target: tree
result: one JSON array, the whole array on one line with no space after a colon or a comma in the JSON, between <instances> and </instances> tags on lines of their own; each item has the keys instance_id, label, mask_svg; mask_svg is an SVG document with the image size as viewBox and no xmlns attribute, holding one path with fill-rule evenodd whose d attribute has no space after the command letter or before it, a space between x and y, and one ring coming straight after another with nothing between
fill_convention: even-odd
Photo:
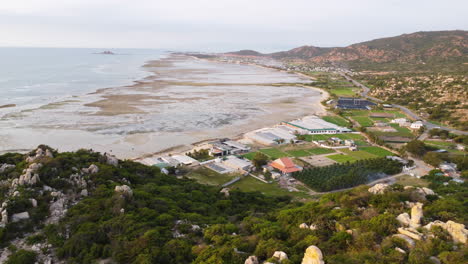
<instances>
[{"instance_id":1,"label":"tree","mask_svg":"<svg viewBox=\"0 0 468 264\"><path fill-rule=\"evenodd\" d=\"M437 167L442 161L441 157L440 157L439 153L433 152L427 152L423 157L424 162L425 162L435 167Z\"/></svg>"},{"instance_id":2,"label":"tree","mask_svg":"<svg viewBox=\"0 0 468 264\"><path fill-rule=\"evenodd\" d=\"M260 168L264 165L266 165L268 161L268 157L264 154L260 152L257 152L254 156L252 160L253 163L255 167Z\"/></svg>"},{"instance_id":3,"label":"tree","mask_svg":"<svg viewBox=\"0 0 468 264\"><path fill-rule=\"evenodd\" d=\"M424 142L417 140L412 140L406 144L406 150L411 153L417 156L423 156L426 152L426 148Z\"/></svg>"}]
</instances>

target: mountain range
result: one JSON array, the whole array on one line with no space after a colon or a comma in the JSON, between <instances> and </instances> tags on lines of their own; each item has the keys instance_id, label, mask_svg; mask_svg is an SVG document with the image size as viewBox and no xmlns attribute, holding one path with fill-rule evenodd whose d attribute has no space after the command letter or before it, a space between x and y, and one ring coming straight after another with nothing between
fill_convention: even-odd
<instances>
[{"instance_id":1,"label":"mountain range","mask_svg":"<svg viewBox=\"0 0 468 264\"><path fill-rule=\"evenodd\" d=\"M354 44L344 47L325 47L303 46L286 51L264 54L251 50L245 50L225 53L226 55L239 56L269 57L282 60L293 60L321 64L329 64L344 63L351 66L358 66L364 63L379 64L397 63L410 64L416 64L456 62L462 62L465 66L468 61L468 31L460 30L442 31L420 32L373 40Z\"/></svg>"}]
</instances>

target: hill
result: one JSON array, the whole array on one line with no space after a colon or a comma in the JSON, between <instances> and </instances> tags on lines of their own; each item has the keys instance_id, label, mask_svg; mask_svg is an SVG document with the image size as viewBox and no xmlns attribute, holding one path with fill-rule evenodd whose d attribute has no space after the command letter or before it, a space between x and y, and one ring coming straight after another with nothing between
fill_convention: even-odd
<instances>
[{"instance_id":1,"label":"hill","mask_svg":"<svg viewBox=\"0 0 468 264\"><path fill-rule=\"evenodd\" d=\"M467 252L466 241L468 233L461 223L468 223L466 198L468 185L450 182L448 178L433 173L427 177L431 189L381 185L371 188L364 185L353 190L328 194L314 201L306 203L293 202L287 197L267 197L258 192L248 193L232 190L220 192L219 188L202 185L183 177L162 174L158 168L121 160L89 150L60 153L46 146L39 146L37 150L24 154L10 153L0 156L1 202L0 245L1 263L90 263L197 263L202 264L227 263L236 264L265 262L287 264L300 263L304 259L310 263L320 263L319 254L327 264L358 263L431 263L437 260L444 264L464 263Z\"/></svg>"},{"instance_id":2,"label":"hill","mask_svg":"<svg viewBox=\"0 0 468 264\"><path fill-rule=\"evenodd\" d=\"M457 69L466 69L468 65L468 31L456 30L454 31L441 31L419 32L392 37L377 39L355 44L345 47L324 48L311 46L303 46L287 51L268 54L262 54L258 53L259 56L266 56L286 60L295 60L299 59L307 63L312 63L321 65L330 64L336 64L348 66L360 70L391 70L395 71L399 68L394 65L403 65L404 69L427 69L439 67L447 64L451 66L456 65ZM250 51L249 55L254 57L257 52Z\"/></svg>"}]
</instances>

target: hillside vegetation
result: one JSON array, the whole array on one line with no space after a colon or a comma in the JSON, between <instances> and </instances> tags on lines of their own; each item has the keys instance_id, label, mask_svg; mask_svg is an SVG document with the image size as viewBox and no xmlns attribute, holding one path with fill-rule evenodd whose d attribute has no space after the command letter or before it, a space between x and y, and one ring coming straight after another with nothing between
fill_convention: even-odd
<instances>
[{"instance_id":1,"label":"hillside vegetation","mask_svg":"<svg viewBox=\"0 0 468 264\"><path fill-rule=\"evenodd\" d=\"M349 191L325 195L315 201L306 203L293 202L287 197L268 197L256 192L222 191L218 188L199 184L190 179L161 174L159 169L128 161L123 161L89 150L60 153L46 146L42 146L27 155L11 153L0 156L0 167L2 214L0 236L2 263L44 263L51 260L55 263L96 263L104 260L108 263L216 263L242 264L250 256L273 263L280 263L279 259L272 257L276 250L287 254L287 259L281 259L283 264L300 263L307 247L314 245L321 249L326 263L429 263L429 257L437 257L444 264L465 263L468 252L466 246L453 238L452 233L437 225L430 228L417 228L423 238L409 243L396 235L401 224L396 218L399 214L409 212L412 205L418 202L423 203L424 213L421 226L436 220L468 223L468 210L466 202L467 184L458 184L433 174L427 179L436 194L426 195L417 188L404 188L398 185L386 186L382 191L371 193L365 185Z\"/></svg>"}]
</instances>

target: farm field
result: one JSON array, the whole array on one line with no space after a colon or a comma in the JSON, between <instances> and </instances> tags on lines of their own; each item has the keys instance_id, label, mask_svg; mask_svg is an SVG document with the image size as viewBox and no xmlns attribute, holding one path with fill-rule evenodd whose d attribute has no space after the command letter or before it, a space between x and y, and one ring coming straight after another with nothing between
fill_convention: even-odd
<instances>
[{"instance_id":1,"label":"farm field","mask_svg":"<svg viewBox=\"0 0 468 264\"><path fill-rule=\"evenodd\" d=\"M364 127L368 127L373 126L374 122L369 117L365 116L352 116L351 118L357 122L358 122L360 126Z\"/></svg>"},{"instance_id":2,"label":"farm field","mask_svg":"<svg viewBox=\"0 0 468 264\"><path fill-rule=\"evenodd\" d=\"M230 189L238 189L245 192L254 192L258 191L266 195L277 196L283 196L287 195L292 196L298 198L310 198L307 192L305 192L306 189L304 187L304 191L296 192L290 192L287 190L282 188L275 182L269 183L265 183L258 180L252 177L248 176L241 179L241 180L229 186Z\"/></svg>"},{"instance_id":3,"label":"farm field","mask_svg":"<svg viewBox=\"0 0 468 264\"><path fill-rule=\"evenodd\" d=\"M368 152L360 150L356 151L352 151L347 149L341 149L341 151L352 157L356 159L367 159L376 158L377 156Z\"/></svg>"},{"instance_id":4,"label":"farm field","mask_svg":"<svg viewBox=\"0 0 468 264\"><path fill-rule=\"evenodd\" d=\"M331 159L339 163L352 162L357 161L358 159L354 157L348 155L342 154L333 154L335 155L331 155L327 156L327 158Z\"/></svg>"},{"instance_id":5,"label":"farm field","mask_svg":"<svg viewBox=\"0 0 468 264\"><path fill-rule=\"evenodd\" d=\"M319 148L315 148L313 149L309 149L307 150L310 154L315 155L319 155L332 153L336 152L332 149Z\"/></svg>"},{"instance_id":6,"label":"farm field","mask_svg":"<svg viewBox=\"0 0 468 264\"><path fill-rule=\"evenodd\" d=\"M370 146L366 147L363 147L359 149L361 150L377 156L382 157L395 155L395 154L385 149L375 146Z\"/></svg>"},{"instance_id":7,"label":"farm field","mask_svg":"<svg viewBox=\"0 0 468 264\"><path fill-rule=\"evenodd\" d=\"M270 157L271 159L275 159L283 157L288 156L288 154L276 148L270 148L266 149L260 149L259 151Z\"/></svg>"},{"instance_id":8,"label":"farm field","mask_svg":"<svg viewBox=\"0 0 468 264\"><path fill-rule=\"evenodd\" d=\"M292 150L290 151L286 151L286 152L289 156L296 157L302 157L309 156L312 154L306 150Z\"/></svg>"},{"instance_id":9,"label":"farm field","mask_svg":"<svg viewBox=\"0 0 468 264\"><path fill-rule=\"evenodd\" d=\"M350 124L349 121L341 117L337 116L325 116L321 118L328 122L335 124L339 126L346 127Z\"/></svg>"}]
</instances>

